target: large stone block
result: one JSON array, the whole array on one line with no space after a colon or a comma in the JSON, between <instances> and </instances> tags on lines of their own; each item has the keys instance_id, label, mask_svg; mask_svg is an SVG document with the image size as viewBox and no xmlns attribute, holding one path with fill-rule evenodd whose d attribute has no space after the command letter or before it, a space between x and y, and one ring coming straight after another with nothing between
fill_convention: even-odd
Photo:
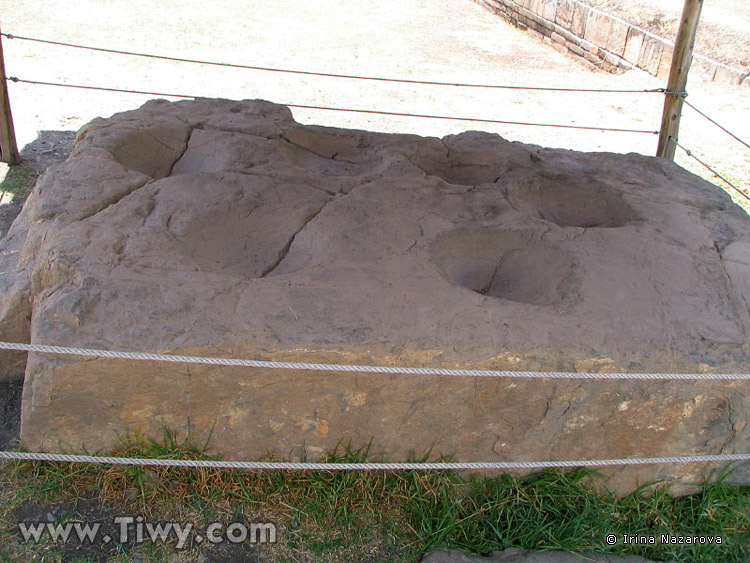
<instances>
[{"instance_id":1,"label":"large stone block","mask_svg":"<svg viewBox=\"0 0 750 563\"><path fill-rule=\"evenodd\" d=\"M717 65L716 71L713 77L713 81L726 84L730 84L734 86L740 85L745 75L742 71L737 70L721 65Z\"/></svg>"},{"instance_id":2,"label":"large stone block","mask_svg":"<svg viewBox=\"0 0 750 563\"><path fill-rule=\"evenodd\" d=\"M527 9L537 15L542 16L544 9L546 0L529 0L527 7Z\"/></svg>"},{"instance_id":3,"label":"large stone block","mask_svg":"<svg viewBox=\"0 0 750 563\"><path fill-rule=\"evenodd\" d=\"M586 23L590 12L589 8L576 2L574 9L571 31L580 37L584 36L586 28Z\"/></svg>"},{"instance_id":4,"label":"large stone block","mask_svg":"<svg viewBox=\"0 0 750 563\"><path fill-rule=\"evenodd\" d=\"M575 43L568 41L567 40L566 45L566 46L570 52L571 51L575 55L583 57L585 52L583 48L579 45Z\"/></svg>"},{"instance_id":5,"label":"large stone block","mask_svg":"<svg viewBox=\"0 0 750 563\"><path fill-rule=\"evenodd\" d=\"M662 54L666 45L660 40L651 36L645 35L643 41L640 54L636 65L653 75L657 75L662 61Z\"/></svg>"},{"instance_id":6,"label":"large stone block","mask_svg":"<svg viewBox=\"0 0 750 563\"><path fill-rule=\"evenodd\" d=\"M627 36L625 49L623 55L624 59L633 64L638 64L642 47L645 36L644 32L634 27L630 27Z\"/></svg>"},{"instance_id":7,"label":"large stone block","mask_svg":"<svg viewBox=\"0 0 750 563\"><path fill-rule=\"evenodd\" d=\"M558 24L570 30L573 21L573 17L575 9L575 4L574 0L561 0L557 9L555 20Z\"/></svg>"},{"instance_id":8,"label":"large stone block","mask_svg":"<svg viewBox=\"0 0 750 563\"><path fill-rule=\"evenodd\" d=\"M715 62L707 58L698 56L694 56L691 62L690 71L690 76L699 75L708 81L712 81L716 73L717 65Z\"/></svg>"},{"instance_id":9,"label":"large stone block","mask_svg":"<svg viewBox=\"0 0 750 563\"><path fill-rule=\"evenodd\" d=\"M671 67L674 50L674 46L668 44L664 44L661 54L658 68L656 76L664 80L667 80L671 71Z\"/></svg>"},{"instance_id":10,"label":"large stone block","mask_svg":"<svg viewBox=\"0 0 750 563\"><path fill-rule=\"evenodd\" d=\"M259 101L200 100L174 103L151 101L138 110L94 121L81 131L71 158L42 176L2 247L0 311L11 311L0 325L0 337L64 346L309 362L559 371L711 372L748 371L750 320L750 219L723 191L666 161L637 155L589 154L512 143L492 134L470 132L438 139L299 125L286 107ZM84 358L33 353L27 359L21 437L34 451L109 447L127 429L158 436L163 425L200 437L213 433L212 448L230 459L253 459L272 452L283 457L317 454L345 439L402 460L412 448L455 455L460 460L590 459L750 451L748 382L471 378L277 370ZM609 469L607 486L622 492L655 479L687 483L700 477L700 465L660 465Z\"/></svg>"},{"instance_id":11,"label":"large stone block","mask_svg":"<svg viewBox=\"0 0 750 563\"><path fill-rule=\"evenodd\" d=\"M609 35L606 42L603 46L609 51L621 57L622 57L624 53L630 27L629 25L622 21L614 19L612 19Z\"/></svg>"},{"instance_id":12,"label":"large stone block","mask_svg":"<svg viewBox=\"0 0 750 563\"><path fill-rule=\"evenodd\" d=\"M613 21L611 17L606 14L594 10L590 10L587 20L584 38L588 41L602 47L606 46L609 39Z\"/></svg>"},{"instance_id":13,"label":"large stone block","mask_svg":"<svg viewBox=\"0 0 750 563\"><path fill-rule=\"evenodd\" d=\"M529 26L527 31L529 35L538 41L543 42L545 38L544 32L546 30L533 21L529 21Z\"/></svg>"},{"instance_id":14,"label":"large stone block","mask_svg":"<svg viewBox=\"0 0 750 563\"><path fill-rule=\"evenodd\" d=\"M555 22L557 9L558 9L559 0L543 0L542 9L540 15L551 22Z\"/></svg>"}]
</instances>

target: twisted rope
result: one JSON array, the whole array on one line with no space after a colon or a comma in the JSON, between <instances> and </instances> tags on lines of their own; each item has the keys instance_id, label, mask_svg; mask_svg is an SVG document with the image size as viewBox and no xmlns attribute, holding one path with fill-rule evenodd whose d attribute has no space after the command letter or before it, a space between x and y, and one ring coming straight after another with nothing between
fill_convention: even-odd
<instances>
[{"instance_id":1,"label":"twisted rope","mask_svg":"<svg viewBox=\"0 0 750 563\"><path fill-rule=\"evenodd\" d=\"M205 468L218 469L264 470L307 471L359 471L382 470L392 471L421 470L439 471L450 470L509 470L616 466L655 464L671 464L750 461L750 454L725 454L690 456L585 460L568 460L512 462L421 462L386 463L268 462L169 459L136 458L0 451L0 460L47 461L56 462L120 465Z\"/></svg>"},{"instance_id":2,"label":"twisted rope","mask_svg":"<svg viewBox=\"0 0 750 563\"><path fill-rule=\"evenodd\" d=\"M284 362L261 360L191 356L91 349L34 344L0 342L0 349L8 350L119 359L247 367L270 369L388 374L428 375L462 377L490 377L556 379L587 379L704 380L750 380L750 374L684 373L607 373L519 371L414 367Z\"/></svg>"}]
</instances>

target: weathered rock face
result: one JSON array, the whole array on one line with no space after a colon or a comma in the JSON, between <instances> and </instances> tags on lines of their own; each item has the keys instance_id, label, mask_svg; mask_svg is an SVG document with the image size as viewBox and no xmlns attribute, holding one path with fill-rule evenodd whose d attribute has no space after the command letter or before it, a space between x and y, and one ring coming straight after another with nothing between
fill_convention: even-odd
<instances>
[{"instance_id":1,"label":"weathered rock face","mask_svg":"<svg viewBox=\"0 0 750 563\"><path fill-rule=\"evenodd\" d=\"M750 361L750 220L722 191L668 162L636 155L587 154L522 145L479 131L438 139L303 126L294 122L287 108L265 102L196 101L174 103L153 100L136 111L94 121L80 132L71 158L42 177L2 247L0 338L63 346L308 361L571 371L747 372ZM213 430L212 447L228 457L250 459L272 452L284 457L331 448L340 440L373 444L394 460L427 448L466 460L584 459L750 451L748 382L527 380L453 378L276 371L31 354L26 365L21 436L32 449L103 448L128 429L157 434L163 425L200 434ZM611 470L608 486L624 491L651 479L694 479L703 467L669 465Z\"/></svg>"}]
</instances>

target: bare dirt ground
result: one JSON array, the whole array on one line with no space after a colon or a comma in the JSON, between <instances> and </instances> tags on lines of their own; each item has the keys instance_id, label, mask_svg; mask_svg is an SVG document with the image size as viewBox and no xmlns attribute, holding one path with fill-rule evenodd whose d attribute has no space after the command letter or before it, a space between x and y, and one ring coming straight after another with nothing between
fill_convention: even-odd
<instances>
[{"instance_id":1,"label":"bare dirt ground","mask_svg":"<svg viewBox=\"0 0 750 563\"><path fill-rule=\"evenodd\" d=\"M157 54L285 68L392 77L420 78L447 81L573 87L643 89L663 87L664 82L637 70L617 76L595 70L536 41L469 0L386 0L376 3L356 3L328 0L304 3L225 0L211 4L211 10L179 1L112 0L105 3L91 0L0 0L4 31L8 33ZM277 102L523 121L658 130L664 96L657 94L611 94L508 91L391 84L232 69L128 57L4 39L7 74L25 79L95 85L226 98L262 98ZM305 123L440 136L469 129L484 129L517 141L579 150L654 153L658 137L651 134L618 133L394 117L313 110L294 110L295 118ZM150 96L10 83L10 94L19 142L22 147L38 138L38 131L74 131L96 116L105 116L142 105ZM680 141L744 189L750 188L750 152L686 107ZM733 89L692 80L689 101L735 130L740 137L750 138L750 89ZM711 179L700 166L680 152L677 162Z\"/></svg>"}]
</instances>

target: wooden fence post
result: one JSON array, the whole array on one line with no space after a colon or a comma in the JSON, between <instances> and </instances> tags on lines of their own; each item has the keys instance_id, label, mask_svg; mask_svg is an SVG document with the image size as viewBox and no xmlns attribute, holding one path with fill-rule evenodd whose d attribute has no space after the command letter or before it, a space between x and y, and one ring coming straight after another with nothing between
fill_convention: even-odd
<instances>
[{"instance_id":1,"label":"wooden fence post","mask_svg":"<svg viewBox=\"0 0 750 563\"><path fill-rule=\"evenodd\" d=\"M676 145L672 140L677 141L678 137L680 118L683 105L683 99L688 77L688 72L691 64L695 37L703 0L685 0L681 21L675 44L665 100L657 152L656 156L674 159Z\"/></svg>"},{"instance_id":2,"label":"wooden fence post","mask_svg":"<svg viewBox=\"0 0 750 563\"><path fill-rule=\"evenodd\" d=\"M0 35L0 161L5 162L11 165L16 164L20 161L16 140L7 88L7 84L4 65L4 60L2 46L2 38Z\"/></svg>"}]
</instances>

